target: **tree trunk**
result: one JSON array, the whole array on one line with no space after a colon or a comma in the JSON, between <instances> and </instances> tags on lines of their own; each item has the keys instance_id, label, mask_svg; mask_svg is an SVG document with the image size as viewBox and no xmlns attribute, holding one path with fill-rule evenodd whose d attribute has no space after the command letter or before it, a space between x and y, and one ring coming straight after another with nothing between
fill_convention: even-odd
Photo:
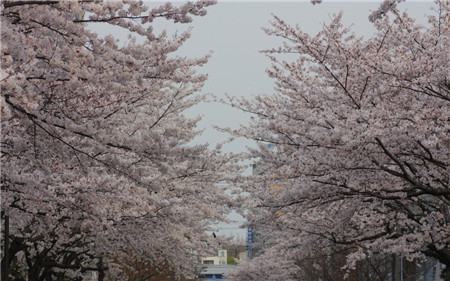
<instances>
[{"instance_id":1,"label":"tree trunk","mask_svg":"<svg viewBox=\"0 0 450 281\"><path fill-rule=\"evenodd\" d=\"M98 281L103 281L105 277L105 275L103 263L103 259L104 258L100 257L98 263L97 262L98 270Z\"/></svg>"},{"instance_id":2,"label":"tree trunk","mask_svg":"<svg viewBox=\"0 0 450 281\"><path fill-rule=\"evenodd\" d=\"M444 281L450 281L450 266L446 266L441 273L441 279Z\"/></svg>"},{"instance_id":3,"label":"tree trunk","mask_svg":"<svg viewBox=\"0 0 450 281\"><path fill-rule=\"evenodd\" d=\"M9 281L10 263L11 254L10 256L9 236L9 217L7 214L4 219L4 255L1 262L1 280L4 281Z\"/></svg>"}]
</instances>

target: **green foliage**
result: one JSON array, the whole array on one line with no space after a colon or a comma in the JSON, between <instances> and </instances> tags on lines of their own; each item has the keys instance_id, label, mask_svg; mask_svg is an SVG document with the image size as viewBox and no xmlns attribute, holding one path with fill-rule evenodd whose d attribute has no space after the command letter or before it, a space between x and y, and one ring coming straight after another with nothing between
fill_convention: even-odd
<instances>
[{"instance_id":1,"label":"green foliage","mask_svg":"<svg viewBox=\"0 0 450 281\"><path fill-rule=\"evenodd\" d=\"M227 256L227 264L230 265L236 265L237 263L234 257L230 256Z\"/></svg>"}]
</instances>

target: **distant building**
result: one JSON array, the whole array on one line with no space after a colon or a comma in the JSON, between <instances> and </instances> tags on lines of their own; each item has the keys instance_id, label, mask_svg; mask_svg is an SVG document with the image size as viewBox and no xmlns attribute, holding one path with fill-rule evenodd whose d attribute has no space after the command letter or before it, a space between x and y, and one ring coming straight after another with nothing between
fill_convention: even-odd
<instances>
[{"instance_id":1,"label":"distant building","mask_svg":"<svg viewBox=\"0 0 450 281\"><path fill-rule=\"evenodd\" d=\"M202 264L209 265L226 265L227 263L227 250L219 250L217 256L206 257L201 259Z\"/></svg>"},{"instance_id":2,"label":"distant building","mask_svg":"<svg viewBox=\"0 0 450 281\"><path fill-rule=\"evenodd\" d=\"M225 247L227 251L228 258L227 260L228 264L232 264L233 262L238 264L247 259L247 244L245 243L240 244L236 243L235 243L225 246Z\"/></svg>"},{"instance_id":3,"label":"distant building","mask_svg":"<svg viewBox=\"0 0 450 281\"><path fill-rule=\"evenodd\" d=\"M264 231L263 226L250 224L247 229L247 258L252 259L252 258L261 254L263 249L267 247L267 241L271 238L269 232ZM252 175L257 176L263 176L267 172L270 167L264 160L265 159L261 159L252 164ZM267 187L273 195L275 195L281 192L284 187L275 181L271 183ZM273 151L277 148L274 144L269 144L265 147L269 150ZM280 216L283 214L279 211L278 215Z\"/></svg>"},{"instance_id":4,"label":"distant building","mask_svg":"<svg viewBox=\"0 0 450 281\"><path fill-rule=\"evenodd\" d=\"M247 260L248 258L248 253L245 251L241 251L243 252L239 252L238 261L240 263Z\"/></svg>"},{"instance_id":5,"label":"distant building","mask_svg":"<svg viewBox=\"0 0 450 281\"><path fill-rule=\"evenodd\" d=\"M200 280L205 281L221 279L225 279L226 275L236 268L236 266L234 265L206 265L203 269L199 277Z\"/></svg>"}]
</instances>

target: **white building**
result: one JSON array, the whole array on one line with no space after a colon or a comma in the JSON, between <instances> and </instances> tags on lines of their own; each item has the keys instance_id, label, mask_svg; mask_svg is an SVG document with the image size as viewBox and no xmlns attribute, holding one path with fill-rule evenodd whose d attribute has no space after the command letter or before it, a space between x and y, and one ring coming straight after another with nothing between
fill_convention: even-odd
<instances>
[{"instance_id":1,"label":"white building","mask_svg":"<svg viewBox=\"0 0 450 281\"><path fill-rule=\"evenodd\" d=\"M202 264L219 265L226 265L227 263L227 250L219 250L217 256L207 257L201 259Z\"/></svg>"}]
</instances>

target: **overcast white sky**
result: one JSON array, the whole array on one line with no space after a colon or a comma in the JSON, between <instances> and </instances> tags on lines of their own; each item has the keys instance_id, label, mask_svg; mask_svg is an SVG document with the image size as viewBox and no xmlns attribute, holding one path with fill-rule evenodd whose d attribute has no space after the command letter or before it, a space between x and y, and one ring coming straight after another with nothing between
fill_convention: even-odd
<instances>
[{"instance_id":1,"label":"overcast white sky","mask_svg":"<svg viewBox=\"0 0 450 281\"><path fill-rule=\"evenodd\" d=\"M342 11L344 23L352 26L353 31L360 35L369 36L374 31L368 20L369 11L376 9L381 1L355 1L351 2L327 1L319 5L313 5L308 2L300 1L283 2L271 1L262 2L258 1L224 1L208 8L208 14L204 17L198 17L190 24L175 24L165 21L157 22L155 30L166 29L170 32L181 32L192 26L192 36L179 51L179 55L191 57L201 56L212 52L212 56L208 64L201 71L208 74L209 78L203 90L204 93L210 93L222 98L224 95L249 97L260 94L273 94L273 82L265 75L265 70L268 66L268 60L258 51L276 46L278 42L273 38L267 36L260 28L269 26L272 13L293 24L298 24L306 32L313 34L319 31L324 23L329 21L332 14ZM214 130L212 126L227 127L237 127L249 120L247 115L224 105L216 103L209 103L196 106L189 111L190 115L203 116L200 126L206 130L195 142L215 144L224 140L228 137ZM426 23L426 15L430 13L433 1L408 1L399 6L422 23ZM225 147L225 151L239 152L244 151L246 146L252 144L243 140L237 140ZM232 234L245 238L245 230L237 230L237 224L220 228L218 234ZM106 24L93 26L92 29L101 34L108 34L113 32ZM121 40L126 40L128 34L122 31L114 30L113 34Z\"/></svg>"}]
</instances>

